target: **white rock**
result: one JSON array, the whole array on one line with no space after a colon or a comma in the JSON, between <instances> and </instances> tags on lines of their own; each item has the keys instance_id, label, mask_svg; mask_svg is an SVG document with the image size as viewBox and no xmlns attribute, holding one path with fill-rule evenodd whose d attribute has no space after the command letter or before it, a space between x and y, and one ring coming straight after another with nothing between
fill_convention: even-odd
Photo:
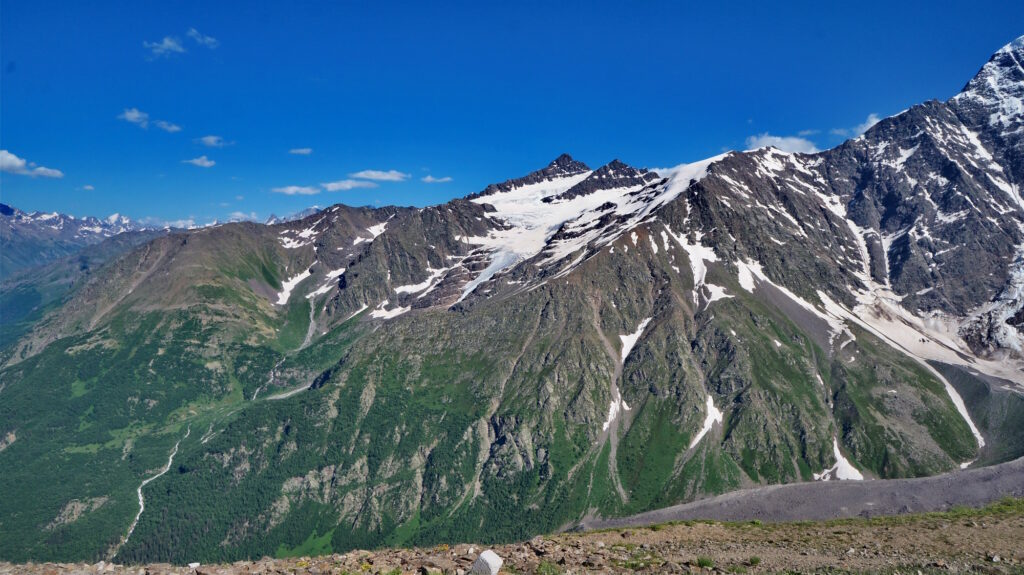
<instances>
[{"instance_id":1,"label":"white rock","mask_svg":"<svg viewBox=\"0 0 1024 575\"><path fill-rule=\"evenodd\" d=\"M493 551L488 549L482 552L473 565L469 574L490 575L497 575L504 561Z\"/></svg>"},{"instance_id":2,"label":"white rock","mask_svg":"<svg viewBox=\"0 0 1024 575\"><path fill-rule=\"evenodd\" d=\"M193 570L197 569L201 564L202 563L197 562L193 562L188 564L188 567Z\"/></svg>"}]
</instances>

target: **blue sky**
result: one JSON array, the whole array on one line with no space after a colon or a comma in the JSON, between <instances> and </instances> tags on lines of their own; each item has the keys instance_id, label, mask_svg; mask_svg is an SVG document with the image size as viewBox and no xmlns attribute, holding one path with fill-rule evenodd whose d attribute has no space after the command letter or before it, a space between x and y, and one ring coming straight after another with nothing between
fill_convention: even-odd
<instances>
[{"instance_id":1,"label":"blue sky","mask_svg":"<svg viewBox=\"0 0 1024 575\"><path fill-rule=\"evenodd\" d=\"M953 96L997 48L1023 33L1024 9L1019 2L805 3L562 2L354 3L330 2L76 2L41 0L0 0L0 149L0 200L24 209L102 216L116 211L137 219L204 222L243 215L258 218L336 203L426 205L478 191L491 182L522 175L567 152L595 167L616 158L638 166L669 166L784 137L788 147L832 147L875 115L888 116L923 100Z\"/></svg>"}]
</instances>

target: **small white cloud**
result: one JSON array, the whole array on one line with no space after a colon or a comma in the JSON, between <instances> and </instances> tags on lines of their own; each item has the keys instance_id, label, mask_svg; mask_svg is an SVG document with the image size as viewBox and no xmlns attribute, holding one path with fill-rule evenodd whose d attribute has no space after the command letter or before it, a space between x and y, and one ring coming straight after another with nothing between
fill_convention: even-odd
<instances>
[{"instance_id":1,"label":"small white cloud","mask_svg":"<svg viewBox=\"0 0 1024 575\"><path fill-rule=\"evenodd\" d=\"M146 216L137 221L146 227L157 227L183 229L191 229L199 227L194 216L190 216L186 218L174 220L168 220L161 218L150 216Z\"/></svg>"},{"instance_id":2,"label":"small white cloud","mask_svg":"<svg viewBox=\"0 0 1024 575\"><path fill-rule=\"evenodd\" d=\"M427 183L445 183L453 181L453 178L448 176L436 178L431 175L428 175L421 178L421 181Z\"/></svg>"},{"instance_id":3,"label":"small white cloud","mask_svg":"<svg viewBox=\"0 0 1024 575\"><path fill-rule=\"evenodd\" d=\"M83 190L92 191L95 189L93 185L89 185L87 184L82 187Z\"/></svg>"},{"instance_id":4,"label":"small white cloud","mask_svg":"<svg viewBox=\"0 0 1024 575\"><path fill-rule=\"evenodd\" d=\"M287 195L314 195L320 193L320 189L310 186L303 186L291 185L287 186L274 188L271 191L275 193L279 193Z\"/></svg>"},{"instance_id":5,"label":"small white cloud","mask_svg":"<svg viewBox=\"0 0 1024 575\"><path fill-rule=\"evenodd\" d=\"M65 175L59 170L37 165L33 162L29 162L4 149L0 151L0 172L5 172L33 177L61 178Z\"/></svg>"},{"instance_id":6,"label":"small white cloud","mask_svg":"<svg viewBox=\"0 0 1024 575\"><path fill-rule=\"evenodd\" d=\"M215 48L219 45L219 41L215 38L201 34L196 28L190 28L187 33L187 36L199 44L211 49Z\"/></svg>"},{"instance_id":7,"label":"small white cloud","mask_svg":"<svg viewBox=\"0 0 1024 575\"><path fill-rule=\"evenodd\" d=\"M333 192L336 191L345 191L360 188L375 188L379 185L370 181L366 181L350 179L345 179L332 182L322 183L321 185L325 190Z\"/></svg>"},{"instance_id":8,"label":"small white cloud","mask_svg":"<svg viewBox=\"0 0 1024 575\"><path fill-rule=\"evenodd\" d=\"M386 181L403 181L408 179L411 175L395 170L389 170L385 171L377 170L365 170L358 172L349 174L349 177L369 180Z\"/></svg>"},{"instance_id":9,"label":"small white cloud","mask_svg":"<svg viewBox=\"0 0 1024 575\"><path fill-rule=\"evenodd\" d=\"M208 168L214 166L216 162L212 160L208 159L206 155L202 155L202 156L195 158L187 160L183 160L182 163L186 163L194 165L199 167Z\"/></svg>"},{"instance_id":10,"label":"small white cloud","mask_svg":"<svg viewBox=\"0 0 1024 575\"><path fill-rule=\"evenodd\" d=\"M233 144L233 142L227 142L222 137L214 135L209 135L196 139L196 142L208 147L221 148Z\"/></svg>"},{"instance_id":11,"label":"small white cloud","mask_svg":"<svg viewBox=\"0 0 1024 575\"><path fill-rule=\"evenodd\" d=\"M244 196L242 195L236 195L235 198L237 201L241 201L244 200Z\"/></svg>"},{"instance_id":12,"label":"small white cloud","mask_svg":"<svg viewBox=\"0 0 1024 575\"><path fill-rule=\"evenodd\" d=\"M132 108L126 108L117 118L133 124L135 124L143 128L147 128L149 121L149 114L134 107Z\"/></svg>"},{"instance_id":13,"label":"small white cloud","mask_svg":"<svg viewBox=\"0 0 1024 575\"><path fill-rule=\"evenodd\" d=\"M821 130L813 129L804 129L806 130L801 130L796 134L801 137L805 137L818 134Z\"/></svg>"},{"instance_id":14,"label":"small white cloud","mask_svg":"<svg viewBox=\"0 0 1024 575\"><path fill-rule=\"evenodd\" d=\"M181 127L175 124L163 120L155 121L156 126L161 129L167 132L172 133L180 132L182 129Z\"/></svg>"},{"instance_id":15,"label":"small white cloud","mask_svg":"<svg viewBox=\"0 0 1024 575\"><path fill-rule=\"evenodd\" d=\"M307 148L296 148L290 149L288 153L295 155L311 155L314 149L306 147Z\"/></svg>"},{"instance_id":16,"label":"small white cloud","mask_svg":"<svg viewBox=\"0 0 1024 575\"><path fill-rule=\"evenodd\" d=\"M259 219L255 211L247 213L239 211L234 211L228 214L229 221L255 221Z\"/></svg>"},{"instance_id":17,"label":"small white cloud","mask_svg":"<svg viewBox=\"0 0 1024 575\"><path fill-rule=\"evenodd\" d=\"M849 130L845 128L834 128L830 130L830 134L845 137L849 135Z\"/></svg>"},{"instance_id":18,"label":"small white cloud","mask_svg":"<svg viewBox=\"0 0 1024 575\"><path fill-rule=\"evenodd\" d=\"M876 113L870 113L867 117L863 123L857 125L853 129L855 135L861 135L873 126L878 123L881 119Z\"/></svg>"},{"instance_id":19,"label":"small white cloud","mask_svg":"<svg viewBox=\"0 0 1024 575\"><path fill-rule=\"evenodd\" d=\"M778 149L789 152L810 153L815 153L819 151L815 144L808 139L795 136L777 136L767 133L763 133L758 135L748 137L746 140L747 149L754 149L768 146L772 146Z\"/></svg>"},{"instance_id":20,"label":"small white cloud","mask_svg":"<svg viewBox=\"0 0 1024 575\"><path fill-rule=\"evenodd\" d=\"M178 38L167 36L159 42L143 42L144 47L151 51L152 55L155 57L168 56L174 53L184 53L185 50Z\"/></svg>"}]
</instances>

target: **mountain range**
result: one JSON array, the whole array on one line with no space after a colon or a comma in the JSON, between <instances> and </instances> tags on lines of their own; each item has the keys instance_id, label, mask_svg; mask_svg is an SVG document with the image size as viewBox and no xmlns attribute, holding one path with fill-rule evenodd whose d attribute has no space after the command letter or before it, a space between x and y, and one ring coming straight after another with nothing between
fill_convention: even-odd
<instances>
[{"instance_id":1,"label":"mountain range","mask_svg":"<svg viewBox=\"0 0 1024 575\"><path fill-rule=\"evenodd\" d=\"M77 218L66 214L34 212L27 213L16 208L0 203L0 241L4 247L0 255L0 282L19 271L74 254L85 246L92 245L124 232L140 230L144 227L117 213L103 219L92 217Z\"/></svg>"},{"instance_id":2,"label":"mountain range","mask_svg":"<svg viewBox=\"0 0 1024 575\"><path fill-rule=\"evenodd\" d=\"M529 175L488 186L479 193L427 208L334 206L291 221L245 222L159 233L112 250L27 315L0 349L0 518L0 557L12 560L206 561L468 540L508 541L565 528L586 519L627 515L757 484L912 477L1005 461L1024 454L1024 36L998 50L956 97L913 106L830 150L808 155L763 148L652 171L614 160L595 169L565 154ZM6 310L16 294L42 293L74 263L65 257L0 293Z\"/></svg>"}]
</instances>

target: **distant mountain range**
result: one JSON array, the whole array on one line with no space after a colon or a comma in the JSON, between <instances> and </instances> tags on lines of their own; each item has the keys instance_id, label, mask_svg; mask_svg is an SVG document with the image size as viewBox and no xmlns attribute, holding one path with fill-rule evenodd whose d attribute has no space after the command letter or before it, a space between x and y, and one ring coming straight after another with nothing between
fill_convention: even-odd
<instances>
[{"instance_id":1,"label":"distant mountain range","mask_svg":"<svg viewBox=\"0 0 1024 575\"><path fill-rule=\"evenodd\" d=\"M21 270L46 263L75 253L85 246L95 244L120 233L139 230L144 227L116 213L104 219L89 217L78 218L60 213L25 212L0 202L0 245L4 246L0 254L0 281Z\"/></svg>"},{"instance_id":2,"label":"distant mountain range","mask_svg":"<svg viewBox=\"0 0 1024 575\"><path fill-rule=\"evenodd\" d=\"M315 214L322 210L319 206L313 206L308 208L287 216L280 217L273 214L267 218L267 220L263 223L270 225L280 224L302 219Z\"/></svg>"},{"instance_id":3,"label":"distant mountain range","mask_svg":"<svg viewBox=\"0 0 1024 575\"><path fill-rule=\"evenodd\" d=\"M243 222L161 234L104 260L21 323L0 349L0 546L0 558L18 560L208 561L455 541L524 539L589 518L623 516L753 485L808 481L912 477L1001 462L1024 454L1024 36L996 52L957 97L916 105L831 150L805 155L764 147L652 172L615 160L595 169L565 154L531 174L489 186L476 194L424 209L333 206L290 221ZM44 297L57 271L17 283L19 298Z\"/></svg>"}]
</instances>

